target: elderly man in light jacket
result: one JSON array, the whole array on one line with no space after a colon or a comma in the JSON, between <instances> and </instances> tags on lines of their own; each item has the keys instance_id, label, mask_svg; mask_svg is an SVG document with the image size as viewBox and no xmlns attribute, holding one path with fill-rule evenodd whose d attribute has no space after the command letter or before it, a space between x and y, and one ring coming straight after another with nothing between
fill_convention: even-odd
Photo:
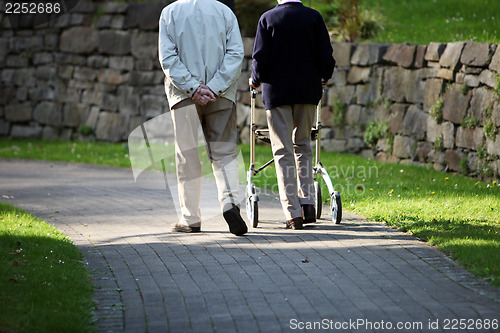
<instances>
[{"instance_id":1,"label":"elderly man in light jacket","mask_svg":"<svg viewBox=\"0 0 500 333\"><path fill-rule=\"evenodd\" d=\"M201 189L201 166L198 153L198 126L201 124L207 145L207 152L212 164L218 190L218 195L222 212L231 232L236 235L242 235L248 231L237 205L239 182L238 177L237 134L235 112L236 85L241 69L244 52L237 19L229 7L215 0L179 0L165 7L161 14L159 25L159 59L165 75L165 90L171 110L176 142L176 161L181 217L172 230L179 232L199 232L201 228L201 218L199 208Z\"/></svg>"}]
</instances>

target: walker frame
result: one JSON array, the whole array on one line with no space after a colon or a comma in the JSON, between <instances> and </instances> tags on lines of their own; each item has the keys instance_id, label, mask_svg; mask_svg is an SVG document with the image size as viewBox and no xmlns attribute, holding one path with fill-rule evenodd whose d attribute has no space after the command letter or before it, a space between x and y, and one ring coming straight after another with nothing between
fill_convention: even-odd
<instances>
[{"instance_id":1,"label":"walker frame","mask_svg":"<svg viewBox=\"0 0 500 333\"><path fill-rule=\"evenodd\" d=\"M320 219L322 215L322 209L323 205L321 187L317 180L320 175L328 188L330 200L331 221L338 225L342 219L342 206L340 194L335 188L329 175L322 163L320 159L321 153L321 131L322 127L321 118L321 99L316 108L316 121L311 130L311 139L316 141L313 172L314 180L316 218ZM272 159L259 168L255 168L255 147L257 138L270 144L270 140L264 135L269 132L269 129L257 129L255 122L255 114L256 98L258 91L250 86L251 102L250 127L250 165L247 174L246 199L246 208L247 216L255 229L258 225L259 221L258 206L259 198L256 187L251 179L275 161Z\"/></svg>"}]
</instances>

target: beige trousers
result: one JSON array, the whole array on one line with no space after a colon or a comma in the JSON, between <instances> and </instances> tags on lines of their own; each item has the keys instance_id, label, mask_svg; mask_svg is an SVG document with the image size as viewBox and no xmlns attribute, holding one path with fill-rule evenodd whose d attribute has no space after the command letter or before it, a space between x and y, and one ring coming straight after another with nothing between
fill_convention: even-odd
<instances>
[{"instance_id":1,"label":"beige trousers","mask_svg":"<svg viewBox=\"0 0 500 333\"><path fill-rule=\"evenodd\" d=\"M205 138L207 154L211 162L218 191L218 197L222 211L227 204L237 204L238 200L239 179L238 175L237 134L236 121L233 101L223 98L218 98L215 102L211 102L203 107L197 106L191 99L182 101L174 106L171 111L175 137L176 164L178 185L179 202L181 210L181 217L180 224L196 227L201 226L200 200L202 180L202 169L199 154L198 132L200 124Z\"/></svg>"},{"instance_id":2,"label":"beige trousers","mask_svg":"<svg viewBox=\"0 0 500 333\"><path fill-rule=\"evenodd\" d=\"M298 217L302 217L302 210L301 205L314 203L313 158L312 150L310 144L311 130L315 117L316 105L298 104L293 105L287 105L267 110L267 119L270 132L270 137L276 168L280 199L286 220Z\"/></svg>"}]
</instances>

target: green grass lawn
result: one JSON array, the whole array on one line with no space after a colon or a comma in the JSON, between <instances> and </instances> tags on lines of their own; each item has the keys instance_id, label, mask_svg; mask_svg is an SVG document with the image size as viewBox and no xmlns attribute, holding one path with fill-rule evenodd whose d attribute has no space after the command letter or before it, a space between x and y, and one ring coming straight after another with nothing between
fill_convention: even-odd
<instances>
[{"instance_id":1,"label":"green grass lawn","mask_svg":"<svg viewBox=\"0 0 500 333\"><path fill-rule=\"evenodd\" d=\"M370 41L394 43L428 44L433 42L474 41L499 44L500 40L500 1L492 0L359 0L361 9L367 9L381 14L384 18L382 24L385 29ZM321 3L328 2L328 0L304 0L303 4L314 7Z\"/></svg>"},{"instance_id":2,"label":"green grass lawn","mask_svg":"<svg viewBox=\"0 0 500 333\"><path fill-rule=\"evenodd\" d=\"M0 203L0 332L91 332L95 331L92 318L93 302L92 298L93 290L89 276L83 263L80 251L59 231L45 222L9 205Z\"/></svg>"},{"instance_id":3,"label":"green grass lawn","mask_svg":"<svg viewBox=\"0 0 500 333\"><path fill-rule=\"evenodd\" d=\"M322 161L337 189L341 193L343 208L378 221L382 221L438 247L472 272L495 285L500 286L500 206L500 187L498 182L486 183L453 174L439 172L429 168L394 164L385 164L346 154L322 153ZM80 143L16 140L0 139L0 157L29 158L92 163L126 167L130 165L126 148L121 144L100 144ZM272 165L253 179L257 186L276 189L276 178L274 166ZM257 167L268 161L272 156L269 146L257 145ZM245 161L248 165L249 145L240 145ZM93 156L92 161L74 157L84 152L89 156ZM323 185L323 197L328 197L326 186Z\"/></svg>"},{"instance_id":4,"label":"green grass lawn","mask_svg":"<svg viewBox=\"0 0 500 333\"><path fill-rule=\"evenodd\" d=\"M373 41L397 43L408 42L414 44L427 44L431 42L448 42L468 40L491 43L499 43L500 29L500 1L490 0L362 0L363 7L377 10L385 17L384 30Z\"/></svg>"}]
</instances>

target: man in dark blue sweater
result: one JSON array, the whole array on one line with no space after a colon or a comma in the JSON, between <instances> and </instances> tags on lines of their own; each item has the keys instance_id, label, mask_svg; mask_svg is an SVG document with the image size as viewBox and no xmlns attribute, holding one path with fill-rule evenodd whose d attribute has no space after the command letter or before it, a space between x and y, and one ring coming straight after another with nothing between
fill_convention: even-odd
<instances>
[{"instance_id":1,"label":"man in dark blue sweater","mask_svg":"<svg viewBox=\"0 0 500 333\"><path fill-rule=\"evenodd\" d=\"M299 0L278 0L279 6L263 14L259 21L255 42L253 57L251 85L256 88L262 84L263 100L266 109L271 141L276 167L281 202L287 222L286 228L301 229L304 223L311 223L315 222L312 150L310 146L310 135L315 116L315 108L322 96L322 86L326 85L333 73L335 62L328 32L321 15L316 11L303 5Z\"/></svg>"}]
</instances>

